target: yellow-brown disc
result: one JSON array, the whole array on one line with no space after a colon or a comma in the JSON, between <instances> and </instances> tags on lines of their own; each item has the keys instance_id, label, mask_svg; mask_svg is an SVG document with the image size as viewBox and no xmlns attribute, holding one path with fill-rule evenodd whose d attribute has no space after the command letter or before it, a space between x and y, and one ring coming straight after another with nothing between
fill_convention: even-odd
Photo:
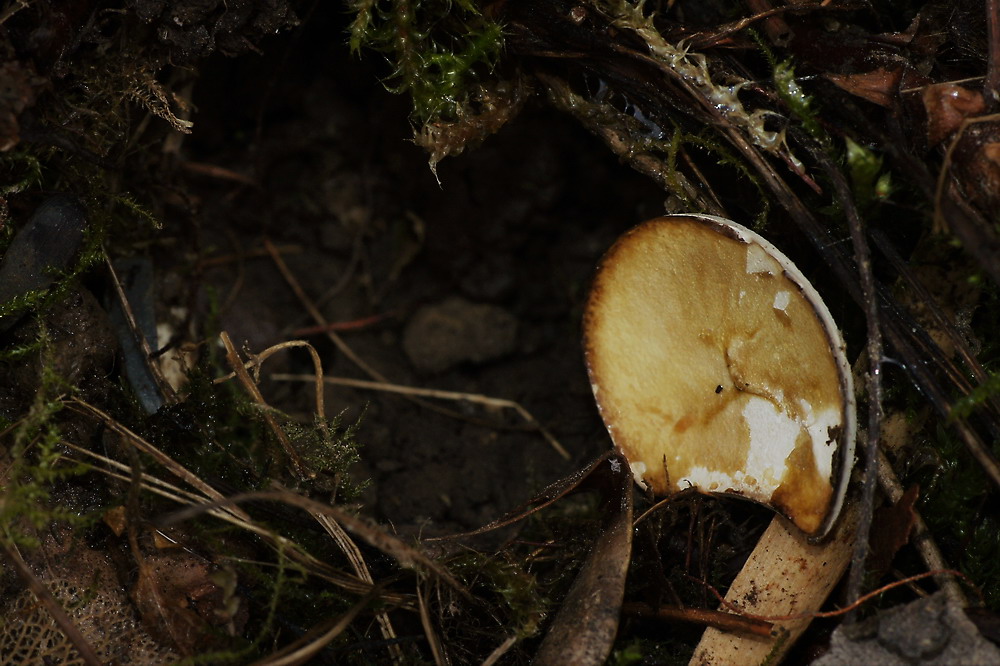
<instances>
[{"instance_id":1,"label":"yellow-brown disc","mask_svg":"<svg viewBox=\"0 0 1000 666\"><path fill-rule=\"evenodd\" d=\"M819 295L789 260L759 235L730 221L707 216L673 216L653 219L625 234L604 257L593 284L584 319L585 353L595 397L612 439L630 461L636 480L662 496L692 486L706 492L732 493L774 507L806 532L817 536L827 531L842 503L853 454L855 418L850 375L839 333Z\"/></svg>"}]
</instances>

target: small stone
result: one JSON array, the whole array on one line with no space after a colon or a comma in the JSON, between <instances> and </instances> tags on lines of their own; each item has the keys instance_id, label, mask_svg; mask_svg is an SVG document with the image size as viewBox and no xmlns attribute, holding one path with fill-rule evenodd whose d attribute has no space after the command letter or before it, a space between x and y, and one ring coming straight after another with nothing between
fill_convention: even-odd
<instances>
[{"instance_id":1,"label":"small stone","mask_svg":"<svg viewBox=\"0 0 1000 666\"><path fill-rule=\"evenodd\" d=\"M513 351L516 342L517 320L512 314L500 307L486 304L474 304L460 298L451 298L441 303L421 307L410 320L404 332L403 345L405 352L417 370L423 373L436 373L444 371L466 362L478 364L497 359Z\"/></svg>"},{"instance_id":2,"label":"small stone","mask_svg":"<svg viewBox=\"0 0 1000 666\"><path fill-rule=\"evenodd\" d=\"M61 273L70 268L83 242L86 225L85 210L76 199L63 195L55 195L45 201L12 240L0 264L0 304L4 304L17 297L22 297L29 292L48 288ZM0 318L0 332L9 329L24 312L20 312Z\"/></svg>"},{"instance_id":3,"label":"small stone","mask_svg":"<svg viewBox=\"0 0 1000 666\"><path fill-rule=\"evenodd\" d=\"M947 666L953 664L1000 664L1000 650L982 637L960 607L950 602L942 591L926 598L887 610L855 626L843 626L834 631L828 653L814 662L814 666L853 666L858 663L870 666L905 666L912 664Z\"/></svg>"}]
</instances>

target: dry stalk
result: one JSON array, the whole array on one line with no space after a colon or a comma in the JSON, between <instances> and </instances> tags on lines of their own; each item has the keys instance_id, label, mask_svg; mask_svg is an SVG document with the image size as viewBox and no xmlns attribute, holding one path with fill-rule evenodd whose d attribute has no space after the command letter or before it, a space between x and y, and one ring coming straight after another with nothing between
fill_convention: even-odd
<instances>
[{"instance_id":1,"label":"dry stalk","mask_svg":"<svg viewBox=\"0 0 1000 666\"><path fill-rule=\"evenodd\" d=\"M571 457L569 453L551 433L520 404L512 400L487 396L479 394L413 387L389 383L324 376L323 381L330 384L397 394L455 401L464 401L493 408L512 409L523 419L535 428L549 443L560 456L567 460ZM309 381L314 379L307 375L276 373L270 377L277 381Z\"/></svg>"},{"instance_id":2,"label":"dry stalk","mask_svg":"<svg viewBox=\"0 0 1000 666\"><path fill-rule=\"evenodd\" d=\"M153 352L144 334L140 331L130 304L127 298L119 278L107 253L102 251L106 266L115 290L115 295L119 302L126 321L134 340L138 345L143 354L143 359L153 378L166 404L175 404L178 399L176 393L164 376L158 363L153 361Z\"/></svg>"},{"instance_id":3,"label":"dry stalk","mask_svg":"<svg viewBox=\"0 0 1000 666\"><path fill-rule=\"evenodd\" d=\"M422 587L422 581L417 580L416 591L418 601L419 613L422 626L436 666L448 666L450 661L438 634L434 627L429 608L424 598Z\"/></svg>"},{"instance_id":4,"label":"dry stalk","mask_svg":"<svg viewBox=\"0 0 1000 666\"><path fill-rule=\"evenodd\" d=\"M226 349L228 362L235 372L236 376L253 401L260 407L262 416L285 450L289 457L296 475L301 479L313 478L316 473L309 470L284 431L278 424L270 407L264 399L257 385L247 371L228 334L224 331L219 335Z\"/></svg>"},{"instance_id":5,"label":"dry stalk","mask_svg":"<svg viewBox=\"0 0 1000 666\"><path fill-rule=\"evenodd\" d=\"M507 638L496 648L492 651L482 663L481 666L493 666L498 663L501 658L517 643L518 639L516 635Z\"/></svg>"},{"instance_id":6,"label":"dry stalk","mask_svg":"<svg viewBox=\"0 0 1000 666\"><path fill-rule=\"evenodd\" d=\"M295 642L279 651L263 659L253 662L250 666L295 666L306 663L346 629L363 609L369 605L377 596L378 591L376 587L353 606L349 611L339 618L322 622L312 628L308 632Z\"/></svg>"}]
</instances>

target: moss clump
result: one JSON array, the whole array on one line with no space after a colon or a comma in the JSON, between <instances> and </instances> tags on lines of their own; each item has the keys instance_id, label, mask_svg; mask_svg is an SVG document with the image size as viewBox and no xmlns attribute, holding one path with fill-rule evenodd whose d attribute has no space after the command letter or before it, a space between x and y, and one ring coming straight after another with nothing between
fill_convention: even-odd
<instances>
[{"instance_id":1,"label":"moss clump","mask_svg":"<svg viewBox=\"0 0 1000 666\"><path fill-rule=\"evenodd\" d=\"M454 121L467 114L477 82L497 64L503 43L501 26L483 14L471 0L353 0L350 4L354 17L350 27L349 45L355 54L364 46L383 54L393 68L385 85L391 92L411 94L413 102L413 121L419 126L439 121Z\"/></svg>"},{"instance_id":2,"label":"moss clump","mask_svg":"<svg viewBox=\"0 0 1000 666\"><path fill-rule=\"evenodd\" d=\"M871 151L850 139L846 137L846 159L850 172L854 198L859 210L864 211L871 209L874 205L883 201L888 197L892 189L890 173L882 171L882 158L876 155Z\"/></svg>"},{"instance_id":3,"label":"moss clump","mask_svg":"<svg viewBox=\"0 0 1000 666\"><path fill-rule=\"evenodd\" d=\"M338 502L351 502L357 500L367 485L367 481L356 482L349 476L348 469L360 461L356 436L363 418L363 414L353 423L344 426L342 413L330 420L315 419L310 425L287 420L281 425L292 444L299 453L308 468L317 474L311 484L315 490L321 490L327 493L334 493Z\"/></svg>"},{"instance_id":4,"label":"moss clump","mask_svg":"<svg viewBox=\"0 0 1000 666\"><path fill-rule=\"evenodd\" d=\"M944 424L938 424L932 450L924 449L914 452L911 457L918 460L931 458L912 474L907 483L918 482L922 493L917 506L935 539L941 547L948 562L968 576L980 588L987 607L994 611L1000 608L1000 524L997 520L997 495L982 469L967 453L964 446Z\"/></svg>"},{"instance_id":5,"label":"moss clump","mask_svg":"<svg viewBox=\"0 0 1000 666\"><path fill-rule=\"evenodd\" d=\"M0 537L10 544L29 547L37 546L38 542L33 532L56 523L74 526L86 524L92 520L53 500L52 493L55 486L69 478L84 474L90 467L79 463L67 464L63 457L63 437L58 425L57 417L64 407L62 396L74 389L55 373L46 332L42 329L39 345L42 351L41 377L40 386L26 415L10 427L6 434L6 457L9 461L4 483L0 488Z\"/></svg>"}]
</instances>

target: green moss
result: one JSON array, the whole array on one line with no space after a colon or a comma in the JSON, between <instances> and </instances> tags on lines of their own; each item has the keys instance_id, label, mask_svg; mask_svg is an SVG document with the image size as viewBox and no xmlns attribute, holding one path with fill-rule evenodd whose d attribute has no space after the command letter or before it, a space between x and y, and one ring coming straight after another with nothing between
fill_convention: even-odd
<instances>
[{"instance_id":1,"label":"green moss","mask_svg":"<svg viewBox=\"0 0 1000 666\"><path fill-rule=\"evenodd\" d=\"M813 98L804 91L796 79L793 61L789 59L778 61L768 42L755 29L748 29L748 33L755 42L772 69L772 80L779 97L786 105L793 115L802 125L808 133L828 151L832 148L829 136L823 129L819 121L819 113Z\"/></svg>"},{"instance_id":2,"label":"green moss","mask_svg":"<svg viewBox=\"0 0 1000 666\"><path fill-rule=\"evenodd\" d=\"M491 555L471 552L447 562L449 569L470 591L481 606L478 610L485 617L490 617L498 626L484 626L479 629L488 633L502 630L505 635L514 635L521 639L529 638L537 635L550 607L549 601L542 592L543 587L532 573L524 567L519 558L509 557L503 554ZM473 625L469 624L462 629L469 632ZM470 614L477 615L477 609L469 609Z\"/></svg>"},{"instance_id":3,"label":"green moss","mask_svg":"<svg viewBox=\"0 0 1000 666\"><path fill-rule=\"evenodd\" d=\"M877 156L871 151L855 142L848 137L846 141L846 159L850 172L855 202L861 212L868 210L875 204L885 200L890 194L892 189L890 172L882 172L883 161L881 157Z\"/></svg>"},{"instance_id":4,"label":"green moss","mask_svg":"<svg viewBox=\"0 0 1000 666\"><path fill-rule=\"evenodd\" d=\"M30 291L17 295L4 303L0 304L0 317L22 313L30 310L39 311L64 299L73 288L77 279L100 261L103 257L102 244L106 235L104 225L88 223L85 233L84 245L73 266L69 269L55 275L53 284L49 288Z\"/></svg>"},{"instance_id":5,"label":"green moss","mask_svg":"<svg viewBox=\"0 0 1000 666\"><path fill-rule=\"evenodd\" d=\"M386 81L386 88L397 93L409 93L413 101L413 120L418 125L440 121L454 121L467 114L471 95L476 83L493 69L499 58L503 42L501 26L483 15L474 3L469 0L355 0L349 4L355 17L350 27L349 45L356 54L364 46L383 54L393 69Z\"/></svg>"},{"instance_id":6,"label":"green moss","mask_svg":"<svg viewBox=\"0 0 1000 666\"><path fill-rule=\"evenodd\" d=\"M38 157L31 153L18 150L0 154L0 184L0 196L6 197L40 186L42 179L42 164Z\"/></svg>"},{"instance_id":7,"label":"green moss","mask_svg":"<svg viewBox=\"0 0 1000 666\"><path fill-rule=\"evenodd\" d=\"M198 366L189 373L181 401L164 407L141 423L136 424L137 431L196 474L204 478L222 480L235 490L255 490L263 487L272 475L281 478L281 469L275 466L268 433L258 410L233 383L213 384L208 368Z\"/></svg>"},{"instance_id":8,"label":"green moss","mask_svg":"<svg viewBox=\"0 0 1000 666\"><path fill-rule=\"evenodd\" d=\"M992 398L996 398L1000 393L1000 374L994 373L990 373L986 380L971 391L967 395L963 396L956 401L952 410L952 417L964 419L970 417L976 408Z\"/></svg>"},{"instance_id":9,"label":"green moss","mask_svg":"<svg viewBox=\"0 0 1000 666\"><path fill-rule=\"evenodd\" d=\"M349 468L360 461L356 436L364 415L349 425L343 425L343 412L330 420L322 421L317 419L311 424L304 424L285 418L280 425L309 469L318 475L311 485L317 490L322 490L326 493L335 493L337 501L343 503L358 500L368 481L355 482L349 474Z\"/></svg>"},{"instance_id":10,"label":"green moss","mask_svg":"<svg viewBox=\"0 0 1000 666\"><path fill-rule=\"evenodd\" d=\"M32 532L56 523L74 526L88 524L93 520L93 516L83 516L53 500L52 492L56 484L69 478L81 475L90 469L87 465L66 462L63 457L62 434L57 424L57 417L64 407L62 396L74 389L54 372L47 333L42 329L40 347L42 351L41 382L29 411L14 427L8 436L13 440L6 453L11 463L4 484L0 489L0 537L13 544L31 547L37 546L37 541Z\"/></svg>"},{"instance_id":11,"label":"green moss","mask_svg":"<svg viewBox=\"0 0 1000 666\"><path fill-rule=\"evenodd\" d=\"M802 89L795 77L795 71L790 59L773 64L773 80L779 96L811 136L825 146L829 146L829 138L820 125L813 98Z\"/></svg>"},{"instance_id":12,"label":"green moss","mask_svg":"<svg viewBox=\"0 0 1000 666\"><path fill-rule=\"evenodd\" d=\"M946 561L967 575L982 592L989 609L1000 610L1000 523L996 518L997 495L982 469L947 426L940 424L936 429L933 449L914 452L912 459L930 459L911 475L907 481L920 483L921 494L918 507L935 539L942 548Z\"/></svg>"}]
</instances>

